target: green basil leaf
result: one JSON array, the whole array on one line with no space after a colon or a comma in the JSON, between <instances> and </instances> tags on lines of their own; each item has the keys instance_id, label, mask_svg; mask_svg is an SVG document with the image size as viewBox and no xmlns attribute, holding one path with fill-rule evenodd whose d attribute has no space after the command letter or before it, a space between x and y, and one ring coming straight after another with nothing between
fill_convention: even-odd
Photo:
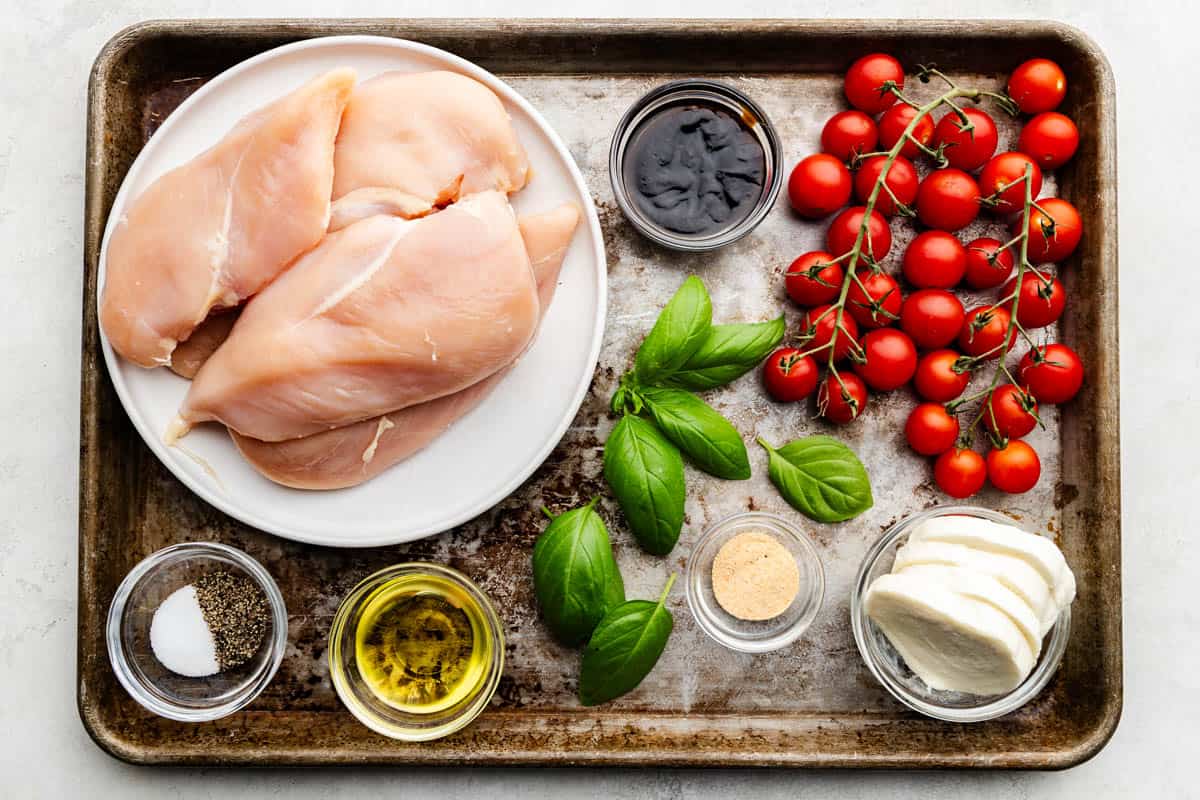
<instances>
[{"instance_id":1,"label":"green basil leaf","mask_svg":"<svg viewBox=\"0 0 1200 800\"><path fill-rule=\"evenodd\" d=\"M760 364L780 343L786 331L785 317L761 323L713 325L698 350L675 372L666 377L665 385L697 391L704 391L722 386L734 380Z\"/></svg>"},{"instance_id":2,"label":"green basil leaf","mask_svg":"<svg viewBox=\"0 0 1200 800\"><path fill-rule=\"evenodd\" d=\"M638 600L628 601L611 610L595 629L583 654L579 685L579 697L583 705L592 706L609 701L636 688L656 664L664 650L673 628L673 617L664 604L675 578L672 574L657 602Z\"/></svg>"},{"instance_id":3,"label":"green basil leaf","mask_svg":"<svg viewBox=\"0 0 1200 800\"><path fill-rule=\"evenodd\" d=\"M604 475L620 505L635 537L643 549L652 554L665 556L673 548L681 532L684 512L685 492L683 461L678 449L650 422L639 417L627 415L616 425L605 444L604 457Z\"/></svg>"},{"instance_id":4,"label":"green basil leaf","mask_svg":"<svg viewBox=\"0 0 1200 800\"><path fill-rule=\"evenodd\" d=\"M648 385L679 369L701 346L711 326L711 302L704 284L695 276L689 276L661 312L654 326L643 342L636 355L634 372L639 383Z\"/></svg>"},{"instance_id":5,"label":"green basil leaf","mask_svg":"<svg viewBox=\"0 0 1200 800\"><path fill-rule=\"evenodd\" d=\"M861 514L873 505L872 490L867 472L857 457L846 445L831 437L816 435L793 441L777 449L759 437L758 442L769 452L769 477L787 501L799 511L814 520L827 523L847 520Z\"/></svg>"},{"instance_id":6,"label":"green basil leaf","mask_svg":"<svg viewBox=\"0 0 1200 800\"><path fill-rule=\"evenodd\" d=\"M649 388L642 390L649 412L665 436L669 439L701 469L717 477L728 479L748 479L751 473L746 447L739 432L720 414L693 394L685 390L666 388Z\"/></svg>"},{"instance_id":7,"label":"green basil leaf","mask_svg":"<svg viewBox=\"0 0 1200 800\"><path fill-rule=\"evenodd\" d=\"M604 523L594 509L597 500L593 499L586 506L566 512L552 520L535 544L532 561L535 592L545 621L555 636L567 645L578 645L586 640L607 611L625 601L624 587Z\"/></svg>"}]
</instances>

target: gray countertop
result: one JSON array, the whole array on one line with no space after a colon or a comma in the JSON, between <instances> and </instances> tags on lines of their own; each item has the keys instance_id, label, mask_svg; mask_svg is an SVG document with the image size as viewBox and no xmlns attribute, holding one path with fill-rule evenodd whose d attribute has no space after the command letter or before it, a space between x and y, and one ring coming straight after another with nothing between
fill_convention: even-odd
<instances>
[{"instance_id":1,"label":"gray countertop","mask_svg":"<svg viewBox=\"0 0 1200 800\"><path fill-rule=\"evenodd\" d=\"M234 797L268 795L329 798L401 791L409 797L781 797L808 796L957 797L972 789L1019 797L1045 792L1093 798L1200 796L1192 770L1200 703L1196 610L1190 605L1200 578L1200 543L1184 528L1182 511L1200 492L1200 477L1187 448L1200 442L1200 425L1189 411L1200 389L1200 372L1189 334L1200 332L1195 296L1188 281L1196 268L1187 237L1196 226L1192 204L1200 157L1193 147L1200 116L1192 99L1200 82L1193 32L1200 15L1192 2L901 0L791 3L753 0L739 6L739 15L1052 17L1074 24L1095 39L1107 53L1117 78L1121 209L1125 655L1125 716L1112 742L1093 761L1062 774L919 774L626 770L447 770L279 771L157 770L124 766L94 747L78 720L74 700L79 309L81 301L84 103L89 65L104 42L123 26L146 18L222 16L572 16L728 16L732 6L711 0L553 4L542 0L513 0L502 7L476 0L420 0L400 5L371 0L350 0L334 5L305 0L7 0L0 8L0 49L5 79L0 86L0 236L11 253L2 264L8 290L0 293L0 362L8 376L0 401L0 721L0 779L14 797Z\"/></svg>"}]
</instances>

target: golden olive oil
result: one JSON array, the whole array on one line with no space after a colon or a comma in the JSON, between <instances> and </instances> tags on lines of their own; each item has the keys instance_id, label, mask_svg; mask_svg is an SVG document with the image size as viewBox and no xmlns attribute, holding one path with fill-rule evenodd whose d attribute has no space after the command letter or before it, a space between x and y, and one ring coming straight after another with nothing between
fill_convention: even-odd
<instances>
[{"instance_id":1,"label":"golden olive oil","mask_svg":"<svg viewBox=\"0 0 1200 800\"><path fill-rule=\"evenodd\" d=\"M493 646L478 603L456 584L436 575L406 575L395 578L376 589L366 601L356 629L355 648L358 670L376 698L390 706L406 713L425 714L445 710L470 697L485 678Z\"/></svg>"}]
</instances>

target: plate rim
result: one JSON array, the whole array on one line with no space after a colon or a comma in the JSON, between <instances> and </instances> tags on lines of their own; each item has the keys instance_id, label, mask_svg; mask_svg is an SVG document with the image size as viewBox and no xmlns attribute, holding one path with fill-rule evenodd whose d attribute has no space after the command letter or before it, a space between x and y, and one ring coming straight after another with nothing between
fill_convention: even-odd
<instances>
[{"instance_id":1,"label":"plate rim","mask_svg":"<svg viewBox=\"0 0 1200 800\"><path fill-rule=\"evenodd\" d=\"M416 53L441 61L444 67L476 79L529 116L566 167L573 186L581 199L582 215L592 237L596 304L590 347L584 363L591 368L583 371L558 425L534 454L491 492L417 533L391 533L384 531L370 535L340 535L336 540L304 531L297 532L266 519L191 475L166 452L167 448L134 403L120 370L121 362L99 324L99 344L110 380L123 410L152 454L192 493L211 506L250 527L290 541L337 548L359 548L397 545L439 535L483 514L507 498L541 466L569 429L592 383L602 347L607 318L607 264L602 231L594 199L576 161L555 129L522 94L490 71L449 51L409 39L369 34L351 34L307 38L263 51L221 72L188 97L168 117L154 135L171 131L194 105L229 80L262 63L303 50L352 45L375 46ZM105 279L107 247L118 216L114 211L125 206L133 177L143 167L153 142L153 136L136 156L121 181L106 220L98 254L95 308L98 317Z\"/></svg>"}]
</instances>

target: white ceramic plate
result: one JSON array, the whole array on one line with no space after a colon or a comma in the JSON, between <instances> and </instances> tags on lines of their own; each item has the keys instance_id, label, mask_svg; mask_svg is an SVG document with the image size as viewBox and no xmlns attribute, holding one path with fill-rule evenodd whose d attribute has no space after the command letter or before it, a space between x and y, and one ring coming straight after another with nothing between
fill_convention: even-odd
<instances>
[{"instance_id":1,"label":"white ceramic plate","mask_svg":"<svg viewBox=\"0 0 1200 800\"><path fill-rule=\"evenodd\" d=\"M481 513L507 496L541 464L566 431L586 394L598 356L605 322L606 268L599 219L581 174L561 140L527 101L489 72L446 52L413 42L380 37L350 36L307 40L263 53L219 75L183 103L154 135L131 168L113 205L101 254L100 283L103 287L108 238L126 206L159 176L210 147L245 114L286 93L324 71L341 66L355 67L361 81L384 71L454 70L483 82L502 99L527 150L535 179L512 199L518 214L548 210L572 200L585 211L564 263L557 293L534 345L507 379L476 409L420 453L361 486L325 493L282 488L259 475L239 456L223 427L202 425L180 442L188 452L162 444L162 435L185 395L188 383L163 368L146 370L119 359L102 335L105 359L119 397L135 426L157 457L189 488L212 505L247 524L290 539L331 546L376 546L405 542L442 532Z\"/></svg>"}]
</instances>

